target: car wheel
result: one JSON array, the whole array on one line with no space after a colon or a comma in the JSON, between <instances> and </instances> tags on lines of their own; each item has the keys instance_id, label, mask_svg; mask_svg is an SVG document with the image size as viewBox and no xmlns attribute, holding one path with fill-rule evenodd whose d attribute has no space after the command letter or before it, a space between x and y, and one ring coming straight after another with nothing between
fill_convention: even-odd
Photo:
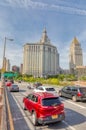
<instances>
[{"instance_id":1,"label":"car wheel","mask_svg":"<svg viewBox=\"0 0 86 130\"><path fill-rule=\"evenodd\" d=\"M23 104L23 109L26 110L27 110L24 103Z\"/></svg>"},{"instance_id":2,"label":"car wheel","mask_svg":"<svg viewBox=\"0 0 86 130\"><path fill-rule=\"evenodd\" d=\"M75 103L77 101L77 97L76 96L72 96L72 99Z\"/></svg>"},{"instance_id":3,"label":"car wheel","mask_svg":"<svg viewBox=\"0 0 86 130\"><path fill-rule=\"evenodd\" d=\"M60 98L62 95L60 91L59 94Z\"/></svg>"},{"instance_id":4,"label":"car wheel","mask_svg":"<svg viewBox=\"0 0 86 130\"><path fill-rule=\"evenodd\" d=\"M32 114L32 123L36 126L38 124L36 114L34 111Z\"/></svg>"}]
</instances>

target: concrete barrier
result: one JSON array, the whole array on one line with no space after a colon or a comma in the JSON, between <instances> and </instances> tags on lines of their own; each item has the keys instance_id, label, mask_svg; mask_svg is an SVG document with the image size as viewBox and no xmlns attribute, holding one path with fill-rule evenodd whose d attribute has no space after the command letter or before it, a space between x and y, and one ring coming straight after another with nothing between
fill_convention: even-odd
<instances>
[{"instance_id":1,"label":"concrete barrier","mask_svg":"<svg viewBox=\"0 0 86 130\"><path fill-rule=\"evenodd\" d=\"M2 83L1 82L0 89L0 130L2 130L3 119L2 121L3 117L3 109L4 101L3 103L4 93L4 87L2 87Z\"/></svg>"},{"instance_id":2,"label":"concrete barrier","mask_svg":"<svg viewBox=\"0 0 86 130\"><path fill-rule=\"evenodd\" d=\"M2 100L2 95L0 93L0 104Z\"/></svg>"},{"instance_id":3,"label":"concrete barrier","mask_svg":"<svg viewBox=\"0 0 86 130\"><path fill-rule=\"evenodd\" d=\"M5 88L1 87L0 88L0 95L3 95L3 89Z\"/></svg>"},{"instance_id":4,"label":"concrete barrier","mask_svg":"<svg viewBox=\"0 0 86 130\"><path fill-rule=\"evenodd\" d=\"M3 114L2 116L3 107L3 103L0 103L0 130L1 130L2 118Z\"/></svg>"}]
</instances>

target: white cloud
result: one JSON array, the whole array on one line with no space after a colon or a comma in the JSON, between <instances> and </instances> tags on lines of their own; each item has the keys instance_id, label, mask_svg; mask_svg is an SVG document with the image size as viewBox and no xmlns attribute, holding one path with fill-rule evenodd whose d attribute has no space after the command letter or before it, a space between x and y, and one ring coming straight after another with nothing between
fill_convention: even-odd
<instances>
[{"instance_id":1,"label":"white cloud","mask_svg":"<svg viewBox=\"0 0 86 130\"><path fill-rule=\"evenodd\" d=\"M30 8L35 8L40 9L38 8L43 9L41 8L45 9L43 8L50 10L60 11L68 14L73 14L82 15L86 15L86 10L85 9L81 9L77 7L79 6L73 7L70 6L72 5L68 6L67 3L71 3L69 2L62 1L60 2L64 4L63 5L55 4L49 4L41 2L35 2L37 1L33 2L32 0L5 0L5 1L0 3L0 5L10 6L14 6L23 8L27 8L32 7Z\"/></svg>"},{"instance_id":2,"label":"white cloud","mask_svg":"<svg viewBox=\"0 0 86 130\"><path fill-rule=\"evenodd\" d=\"M58 11L63 11L65 13L72 14L85 15L86 15L86 10L84 10L76 8L65 6L55 5L51 5L51 8L56 9Z\"/></svg>"}]
</instances>

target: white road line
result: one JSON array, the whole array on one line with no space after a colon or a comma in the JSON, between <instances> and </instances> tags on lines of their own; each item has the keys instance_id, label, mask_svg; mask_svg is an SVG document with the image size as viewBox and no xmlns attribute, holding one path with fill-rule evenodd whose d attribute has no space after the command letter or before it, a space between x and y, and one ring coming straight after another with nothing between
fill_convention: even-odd
<instances>
[{"instance_id":1,"label":"white road line","mask_svg":"<svg viewBox=\"0 0 86 130\"><path fill-rule=\"evenodd\" d=\"M28 123L28 119L25 114L21 107L18 103L17 98L16 100L13 94L13 97L19 108L27 124L30 129L30 130L34 130L34 126L30 123Z\"/></svg>"},{"instance_id":2,"label":"white road line","mask_svg":"<svg viewBox=\"0 0 86 130\"><path fill-rule=\"evenodd\" d=\"M83 109L86 109L86 107L80 105L75 103L62 98L60 98L66 102L70 103L74 105Z\"/></svg>"},{"instance_id":3,"label":"white road line","mask_svg":"<svg viewBox=\"0 0 86 130\"><path fill-rule=\"evenodd\" d=\"M77 130L75 128L69 125L66 121L62 121L68 128L72 130Z\"/></svg>"}]
</instances>

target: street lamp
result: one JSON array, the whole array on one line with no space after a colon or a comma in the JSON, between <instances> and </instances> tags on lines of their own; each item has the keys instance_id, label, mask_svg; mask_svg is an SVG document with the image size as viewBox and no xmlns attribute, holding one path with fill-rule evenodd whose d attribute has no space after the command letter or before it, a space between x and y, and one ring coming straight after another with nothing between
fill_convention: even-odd
<instances>
[{"instance_id":1,"label":"street lamp","mask_svg":"<svg viewBox=\"0 0 86 130\"><path fill-rule=\"evenodd\" d=\"M4 45L3 56L3 62L2 69L5 69L4 64L5 55L6 47L6 42L7 40L12 41L15 39L12 39L5 37Z\"/></svg>"}]
</instances>

